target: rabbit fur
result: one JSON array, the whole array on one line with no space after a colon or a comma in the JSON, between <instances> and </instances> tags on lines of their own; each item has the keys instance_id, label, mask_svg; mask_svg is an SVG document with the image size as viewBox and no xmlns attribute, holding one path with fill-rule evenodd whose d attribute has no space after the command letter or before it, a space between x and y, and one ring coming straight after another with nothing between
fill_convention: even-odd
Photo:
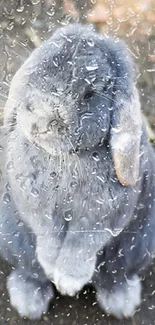
<instances>
[{"instance_id":1,"label":"rabbit fur","mask_svg":"<svg viewBox=\"0 0 155 325\"><path fill-rule=\"evenodd\" d=\"M96 289L97 300L103 309L119 318L132 316L141 299L141 288L140 277L141 273L151 261L155 250L155 157L141 118L140 103L136 85L136 70L129 51L123 42L113 38L100 36L88 27L75 24L57 30L50 39L35 50L15 75L11 83L8 100L5 107L4 124L8 131L6 155L6 173L9 186L5 189L0 203L1 232L0 239L2 256L14 266L14 270L9 276L7 282L11 304L18 310L19 314L33 319L40 318L42 313L47 311L50 299L54 296L52 282L62 294L73 296L82 289L84 285L91 283Z\"/></svg>"}]
</instances>

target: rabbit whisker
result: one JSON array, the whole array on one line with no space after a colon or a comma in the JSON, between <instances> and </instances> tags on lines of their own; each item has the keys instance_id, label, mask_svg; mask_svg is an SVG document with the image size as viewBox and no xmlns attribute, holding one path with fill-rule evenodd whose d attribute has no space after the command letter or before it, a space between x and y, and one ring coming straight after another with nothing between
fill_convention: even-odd
<instances>
[{"instance_id":1,"label":"rabbit whisker","mask_svg":"<svg viewBox=\"0 0 155 325\"><path fill-rule=\"evenodd\" d=\"M20 162L22 165L25 160L25 158L26 158L29 151L33 146L34 144L30 141L29 140L30 144L27 149L24 153L23 158Z\"/></svg>"},{"instance_id":2,"label":"rabbit whisker","mask_svg":"<svg viewBox=\"0 0 155 325\"><path fill-rule=\"evenodd\" d=\"M97 95L103 98L104 99L108 99L114 101L112 102L116 102L114 99L102 94L98 92L94 91L96 95Z\"/></svg>"},{"instance_id":3,"label":"rabbit whisker","mask_svg":"<svg viewBox=\"0 0 155 325\"><path fill-rule=\"evenodd\" d=\"M5 85L5 86L10 87L10 83L9 83L5 81L0 81L0 84Z\"/></svg>"},{"instance_id":4,"label":"rabbit whisker","mask_svg":"<svg viewBox=\"0 0 155 325\"><path fill-rule=\"evenodd\" d=\"M16 123L12 124L2 125L0 127L0 130L3 130L9 128L16 125L14 124Z\"/></svg>"},{"instance_id":5,"label":"rabbit whisker","mask_svg":"<svg viewBox=\"0 0 155 325\"><path fill-rule=\"evenodd\" d=\"M76 149L72 143L70 139L68 139L74 151L75 162L75 166L78 162L79 168L77 168L79 172L79 176L80 174L82 178L83 177L82 168L81 162L78 155L76 151Z\"/></svg>"},{"instance_id":6,"label":"rabbit whisker","mask_svg":"<svg viewBox=\"0 0 155 325\"><path fill-rule=\"evenodd\" d=\"M0 143L4 140L8 139L6 138L9 137L10 134L9 133L7 134L3 137L0 139Z\"/></svg>"},{"instance_id":7,"label":"rabbit whisker","mask_svg":"<svg viewBox=\"0 0 155 325\"><path fill-rule=\"evenodd\" d=\"M87 234L94 233L107 233L107 230L76 230L72 231L68 229L67 232L68 233L89 233ZM66 233L66 231L64 230L52 230L49 232L54 233ZM137 232L135 231L123 231L123 233L137 234ZM33 232L29 232L27 233L32 233L33 235ZM115 233L115 230L114 231Z\"/></svg>"},{"instance_id":8,"label":"rabbit whisker","mask_svg":"<svg viewBox=\"0 0 155 325\"><path fill-rule=\"evenodd\" d=\"M8 99L8 96L3 94L1 91L0 96L1 97L2 97L6 99Z\"/></svg>"},{"instance_id":9,"label":"rabbit whisker","mask_svg":"<svg viewBox=\"0 0 155 325\"><path fill-rule=\"evenodd\" d=\"M11 100L17 104L20 104L21 102L10 96L10 98ZM0 97L2 97L6 99L7 101L9 97L9 96L5 95L7 94L0 93ZM5 106L5 105L4 104L4 106Z\"/></svg>"}]
</instances>

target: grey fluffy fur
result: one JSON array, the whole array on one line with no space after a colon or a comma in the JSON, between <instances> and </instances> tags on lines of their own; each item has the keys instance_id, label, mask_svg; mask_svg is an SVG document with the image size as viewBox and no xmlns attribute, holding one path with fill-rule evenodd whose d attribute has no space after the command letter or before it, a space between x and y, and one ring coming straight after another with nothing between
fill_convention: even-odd
<instances>
[{"instance_id":1,"label":"grey fluffy fur","mask_svg":"<svg viewBox=\"0 0 155 325\"><path fill-rule=\"evenodd\" d=\"M5 125L11 125L7 142L7 167L10 201L6 205L2 197L0 206L1 230L0 240L2 254L17 270L8 278L8 288L11 298L11 302L22 316L38 318L47 310L49 301L53 294L52 287L49 289L51 281L55 283L58 290L63 294L73 295L89 282L95 286L99 302L103 308L118 317L131 316L140 301L140 285L137 300L131 307L120 307L107 306L105 294L116 293L128 292L127 281L132 281L150 262L155 249L155 156L141 121L140 106L135 84L135 68L126 46L122 42L109 38L103 38L87 28L79 25L71 25L56 31L52 37L39 48L35 50L13 78L5 111ZM18 278L29 285L30 292L40 287L49 298L45 300L42 296L30 297L34 310L28 308L28 298L25 298L25 305L20 306L20 300L15 304L13 286L18 287ZM28 293L20 283L21 297L27 297ZM124 301L127 293L123 293Z\"/></svg>"}]
</instances>

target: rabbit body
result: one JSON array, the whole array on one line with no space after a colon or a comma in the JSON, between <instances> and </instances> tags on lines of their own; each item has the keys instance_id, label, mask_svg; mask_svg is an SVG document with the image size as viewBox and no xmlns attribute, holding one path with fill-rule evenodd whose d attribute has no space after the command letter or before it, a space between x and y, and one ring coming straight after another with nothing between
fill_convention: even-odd
<instances>
[{"instance_id":1,"label":"rabbit body","mask_svg":"<svg viewBox=\"0 0 155 325\"><path fill-rule=\"evenodd\" d=\"M155 225L154 215L155 207L155 181L154 152L147 139L146 132L141 120L139 99L135 86L134 65L123 43L108 38L103 39L93 32L78 25L72 25L56 31L52 38L35 51L16 74L12 82L5 114L5 125L11 124L7 147L7 163L6 167L10 186L7 194L10 199L7 206L1 198L1 217L11 237L12 230L25 238L21 243L18 237L13 239L16 243L13 251L2 243L2 255L17 267L7 280L12 304L23 317L39 318L41 313L47 311L49 301L53 294L51 281L62 294L75 295L86 284L90 282L95 286L99 303L104 310L120 318L132 316L135 309L140 303L141 293L141 284L138 276L151 260L155 249L154 229ZM37 299L30 292L41 283L41 290ZM28 308L28 295L30 297L34 312ZM19 293L24 296L22 306ZM16 264L12 256L18 256ZM23 286L28 282L27 289ZM16 287L16 292L12 291Z\"/></svg>"}]
</instances>

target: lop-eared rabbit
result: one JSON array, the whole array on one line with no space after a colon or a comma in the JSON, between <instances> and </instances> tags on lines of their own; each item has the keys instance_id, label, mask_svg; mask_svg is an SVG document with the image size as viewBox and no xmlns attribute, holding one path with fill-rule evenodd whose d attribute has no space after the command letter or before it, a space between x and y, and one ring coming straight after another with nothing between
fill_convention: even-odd
<instances>
[{"instance_id":1,"label":"lop-eared rabbit","mask_svg":"<svg viewBox=\"0 0 155 325\"><path fill-rule=\"evenodd\" d=\"M140 103L136 85L135 67L130 54L124 43L116 39L100 36L87 27L74 24L57 30L51 38L34 51L14 76L5 109L4 125L7 131L6 165L7 183L0 205L0 238L1 254L14 268L7 280L7 286L10 296L10 301L22 317L38 318L48 310L49 301L54 297L53 282L60 294L73 296L89 283L95 287L97 300L105 312L110 313L119 318L132 316L141 299L141 273L151 261L155 248L155 156L141 118Z\"/></svg>"}]
</instances>

